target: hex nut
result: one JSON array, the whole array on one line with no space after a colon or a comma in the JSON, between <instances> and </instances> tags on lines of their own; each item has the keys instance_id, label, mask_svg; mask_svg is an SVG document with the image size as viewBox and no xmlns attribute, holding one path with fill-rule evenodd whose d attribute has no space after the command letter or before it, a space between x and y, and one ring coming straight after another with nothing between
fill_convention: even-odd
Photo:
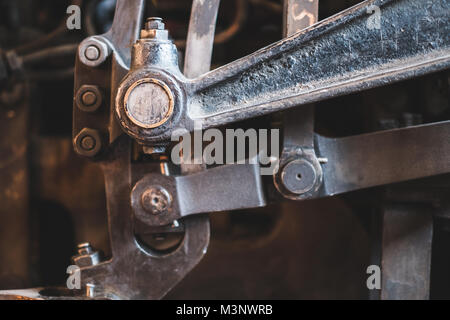
<instances>
[{"instance_id":1,"label":"hex nut","mask_svg":"<svg viewBox=\"0 0 450 320\"><path fill-rule=\"evenodd\" d=\"M163 19L159 17L150 17L146 19L145 29L148 30L155 29L160 30L164 30L165 28L165 24L163 23Z\"/></svg>"},{"instance_id":2,"label":"hex nut","mask_svg":"<svg viewBox=\"0 0 450 320\"><path fill-rule=\"evenodd\" d=\"M141 30L140 38L142 39L146 39L163 40L163 41L168 40L169 36L168 30L153 29L147 30L143 29L145 30Z\"/></svg>"},{"instance_id":3,"label":"hex nut","mask_svg":"<svg viewBox=\"0 0 450 320\"><path fill-rule=\"evenodd\" d=\"M97 111L103 103L103 96L98 86L92 85L82 85L78 90L75 97L76 104L79 109L85 112L91 113Z\"/></svg>"},{"instance_id":4,"label":"hex nut","mask_svg":"<svg viewBox=\"0 0 450 320\"><path fill-rule=\"evenodd\" d=\"M165 25L163 22L162 18L156 17L149 17L151 18L147 18L147 20L145 24L145 29L141 30L141 34L140 37L141 39L145 39L164 40L162 41L168 40L168 30L165 29Z\"/></svg>"},{"instance_id":5,"label":"hex nut","mask_svg":"<svg viewBox=\"0 0 450 320\"><path fill-rule=\"evenodd\" d=\"M79 133L74 139L74 148L76 152L80 155L88 157L93 157L97 155L101 151L102 145L102 141L99 132L96 130L88 128L83 128Z\"/></svg>"}]
</instances>

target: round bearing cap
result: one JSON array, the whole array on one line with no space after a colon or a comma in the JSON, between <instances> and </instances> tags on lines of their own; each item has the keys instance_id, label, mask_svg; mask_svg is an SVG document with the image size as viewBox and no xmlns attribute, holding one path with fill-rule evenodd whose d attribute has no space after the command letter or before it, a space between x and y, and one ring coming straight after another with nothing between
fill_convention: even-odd
<instances>
[{"instance_id":1,"label":"round bearing cap","mask_svg":"<svg viewBox=\"0 0 450 320\"><path fill-rule=\"evenodd\" d=\"M146 78L135 82L127 91L124 98L124 105L126 114L131 121L142 128L156 128L162 125L169 120L173 112L174 104L174 98L170 89L166 84L159 80L151 78Z\"/></svg>"}]
</instances>

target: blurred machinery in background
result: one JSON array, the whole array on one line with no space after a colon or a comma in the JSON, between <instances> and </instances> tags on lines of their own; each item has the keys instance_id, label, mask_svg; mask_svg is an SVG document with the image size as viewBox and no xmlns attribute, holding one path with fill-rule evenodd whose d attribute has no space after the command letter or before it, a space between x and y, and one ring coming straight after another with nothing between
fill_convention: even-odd
<instances>
[{"instance_id":1,"label":"blurred machinery in background","mask_svg":"<svg viewBox=\"0 0 450 320\"><path fill-rule=\"evenodd\" d=\"M0 290L40 288L19 293L37 298L202 299L449 299L450 204L446 195L450 189L449 57L450 1L393 0L385 1L333 0L251 0L207 1L163 0L20 1L0 0L0 273ZM280 129L281 137L279 172L272 176L261 176L257 164L210 166L171 163L171 135L177 127L193 132L195 120L201 120L205 128ZM69 291L64 288L70 263L81 267L82 289ZM368 290L366 284L370 264L382 267L382 290ZM81 30L67 29L67 9L71 4L81 7ZM151 115L146 111L149 106L136 103L150 96Z\"/></svg>"}]
</instances>

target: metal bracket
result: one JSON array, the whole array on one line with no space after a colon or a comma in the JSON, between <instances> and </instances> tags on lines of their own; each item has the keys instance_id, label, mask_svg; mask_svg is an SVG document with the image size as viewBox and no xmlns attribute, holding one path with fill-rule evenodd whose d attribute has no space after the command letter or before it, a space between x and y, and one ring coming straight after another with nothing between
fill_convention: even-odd
<instances>
[{"instance_id":1,"label":"metal bracket","mask_svg":"<svg viewBox=\"0 0 450 320\"><path fill-rule=\"evenodd\" d=\"M131 202L136 218L148 225L159 226L167 225L178 219L194 214L252 208L265 206L266 202L263 190L259 166L251 164L243 165L226 165L185 176L172 177L159 174L149 174L144 177L135 185L131 194ZM167 195L162 194L147 198L147 193L152 190L157 190ZM158 206L163 201L168 201L164 209L160 210ZM156 201L155 205L145 205L147 201Z\"/></svg>"}]
</instances>

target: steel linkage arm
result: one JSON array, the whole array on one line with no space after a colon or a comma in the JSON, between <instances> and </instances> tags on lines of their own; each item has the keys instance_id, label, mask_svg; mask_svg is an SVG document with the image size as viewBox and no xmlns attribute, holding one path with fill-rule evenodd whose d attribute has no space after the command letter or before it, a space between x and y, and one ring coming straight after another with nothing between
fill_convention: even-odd
<instances>
[{"instance_id":1,"label":"steel linkage arm","mask_svg":"<svg viewBox=\"0 0 450 320\"><path fill-rule=\"evenodd\" d=\"M188 99L188 116L193 119L203 119L203 127L210 127L250 118L292 107L391 83L450 67L450 22L448 18L450 7L449 0L436 0L431 2L420 0L377 0L363 2L292 36L218 69L187 83Z\"/></svg>"},{"instance_id":2,"label":"steel linkage arm","mask_svg":"<svg viewBox=\"0 0 450 320\"><path fill-rule=\"evenodd\" d=\"M436 123L372 133L342 138L328 138L318 135L316 137L316 146L319 156L327 159L327 163L322 166L324 177L323 189L320 196L329 196L351 191L442 174L450 172L450 121L444 122Z\"/></svg>"},{"instance_id":3,"label":"steel linkage arm","mask_svg":"<svg viewBox=\"0 0 450 320\"><path fill-rule=\"evenodd\" d=\"M450 121L390 130L342 138L329 138L319 135L315 136L315 154L309 153L309 148L292 148L293 157L289 157L276 176L275 184L280 183L279 189L287 198L296 200L326 197L357 190L443 174L450 173ZM150 225L159 226L179 218L200 213L259 207L267 205L258 165L227 165L186 176L172 177L152 174L148 175L138 182L132 192L132 205L138 218ZM172 195L170 209L164 210L164 214L152 215L142 207L140 200L148 187L155 188L162 187ZM321 163L314 164L315 155L320 159Z\"/></svg>"}]
</instances>

